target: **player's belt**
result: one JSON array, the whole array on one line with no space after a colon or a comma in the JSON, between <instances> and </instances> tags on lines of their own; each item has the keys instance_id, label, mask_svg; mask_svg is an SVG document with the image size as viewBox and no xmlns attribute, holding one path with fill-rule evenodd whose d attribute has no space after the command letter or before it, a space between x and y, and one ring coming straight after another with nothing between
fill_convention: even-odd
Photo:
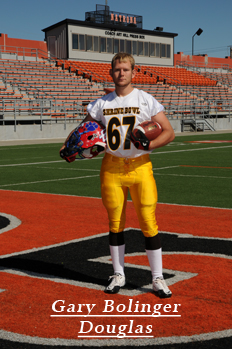
<instances>
[{"instance_id":1,"label":"player's belt","mask_svg":"<svg viewBox=\"0 0 232 349\"><path fill-rule=\"evenodd\" d=\"M108 161L110 161L123 164L127 164L139 162L145 162L150 161L150 159L149 154L145 154L135 158L123 158L114 156L106 152L105 157Z\"/></svg>"}]
</instances>

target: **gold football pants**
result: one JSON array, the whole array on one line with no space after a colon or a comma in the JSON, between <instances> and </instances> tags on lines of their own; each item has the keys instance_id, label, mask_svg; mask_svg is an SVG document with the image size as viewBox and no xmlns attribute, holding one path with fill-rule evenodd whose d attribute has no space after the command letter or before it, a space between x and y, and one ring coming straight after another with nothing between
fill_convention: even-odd
<instances>
[{"instance_id":1,"label":"gold football pants","mask_svg":"<svg viewBox=\"0 0 232 349\"><path fill-rule=\"evenodd\" d=\"M158 232L158 228L155 216L155 212L157 201L157 189L155 180L153 176L152 165L148 154L135 158L130 159L116 157L106 153L103 159L100 176L101 182L101 191L103 203L108 213L109 221L109 229L111 232L118 233L124 230L126 218L126 207L128 192L128 188L139 220L141 230L146 237L150 237L155 236Z\"/></svg>"}]
</instances>

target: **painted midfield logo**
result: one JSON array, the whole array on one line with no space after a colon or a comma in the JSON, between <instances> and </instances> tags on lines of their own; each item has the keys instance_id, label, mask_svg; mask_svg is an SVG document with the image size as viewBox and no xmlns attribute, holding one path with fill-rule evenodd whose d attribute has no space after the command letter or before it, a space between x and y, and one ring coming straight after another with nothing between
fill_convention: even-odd
<instances>
[{"instance_id":1,"label":"painted midfield logo","mask_svg":"<svg viewBox=\"0 0 232 349\"><path fill-rule=\"evenodd\" d=\"M191 236L191 217L184 214L185 207L171 206L173 215L178 216L177 210L181 210L182 226L186 215L185 234L160 232L163 249L163 258L164 276L173 293L173 297L167 300L160 300L151 291L151 275L144 247L144 237L139 229L128 229L125 233L126 248L125 269L127 284L116 296L107 295L103 292L108 276L112 274L112 265L109 254L108 235L104 227L103 234L91 235L87 232L94 226L84 215L84 207L88 208L86 212L94 212L95 207L99 207L99 200L75 197L70 204L70 197L50 195L46 195L47 210L53 209L53 215L46 215L46 223L38 219L45 214L42 194L31 194L31 202L42 208L35 223L31 222L31 213L36 220L36 210L31 212L29 216L19 206L14 204L13 196L5 199L12 211L24 223L6 232L6 227L0 237L2 248L0 262L1 277L0 282L0 302L5 305L1 310L2 316L0 320L0 338L7 339L12 332L14 341L62 345L68 345L68 340L72 340L75 345L94 345L93 340L78 337L82 326L91 326L98 329L123 325L129 330L141 328L152 331L152 338L144 338L142 342L148 346L154 346L154 335L158 344L170 344L170 338L182 341L182 337L192 341L229 336L227 330L232 326L231 319L232 306L228 276L231 270L232 248L230 239ZM143 304L156 305L157 309L167 309L167 302L172 310L180 304L178 310L181 317L173 319L159 317L147 318L142 316L138 319L131 317L124 310L123 305L133 306L133 310ZM80 318L55 318L50 316L56 314L51 307L56 300L58 305L65 305L64 314L83 316ZM65 225L61 220L56 230L53 218L58 216L62 206L67 207ZM72 224L75 230L67 230L74 217L72 209L78 210L78 205L82 206L83 217L77 216L77 224ZM159 215L161 222L170 222L170 214L166 205ZM100 315L105 306L114 308L107 318L93 317ZM80 309L88 309L88 304L91 311L86 319ZM201 224L209 227L213 215L209 215L209 221ZM83 232L78 239L73 240L79 230ZM13 193L21 198L27 194L21 193ZM215 281L219 278L221 282L215 288ZM218 321L213 321L213 314L217 314ZM111 339L110 344L114 345L118 339ZM197 214L197 208L194 209L193 220ZM26 251L20 250L21 246L25 246ZM39 246L36 250L32 251L33 246ZM101 338L103 347L106 339ZM98 227L98 217L94 223ZM199 208L199 217L203 209ZM43 232L46 226L49 232ZM222 309L222 294L224 304ZM11 249L15 245L15 252ZM132 217L131 222L136 220Z\"/></svg>"}]
</instances>

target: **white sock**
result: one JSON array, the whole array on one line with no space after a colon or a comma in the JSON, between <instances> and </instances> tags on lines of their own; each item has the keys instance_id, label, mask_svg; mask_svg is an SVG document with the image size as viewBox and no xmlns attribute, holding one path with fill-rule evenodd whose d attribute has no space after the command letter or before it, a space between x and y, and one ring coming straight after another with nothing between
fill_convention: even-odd
<instances>
[{"instance_id":1,"label":"white sock","mask_svg":"<svg viewBox=\"0 0 232 349\"><path fill-rule=\"evenodd\" d=\"M163 277L162 268L162 248L155 250L146 250L147 255L148 257L149 263L151 270L152 275L152 279L154 279L158 277Z\"/></svg>"},{"instance_id":2,"label":"white sock","mask_svg":"<svg viewBox=\"0 0 232 349\"><path fill-rule=\"evenodd\" d=\"M110 245L110 250L112 261L114 272L114 274L118 273L122 275L124 275L124 262L125 248L125 244L118 246L114 246Z\"/></svg>"}]
</instances>

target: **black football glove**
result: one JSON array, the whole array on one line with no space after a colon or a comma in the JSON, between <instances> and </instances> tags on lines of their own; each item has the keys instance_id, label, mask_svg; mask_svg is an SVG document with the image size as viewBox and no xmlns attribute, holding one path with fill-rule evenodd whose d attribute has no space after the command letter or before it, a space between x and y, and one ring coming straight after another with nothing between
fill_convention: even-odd
<instances>
[{"instance_id":1,"label":"black football glove","mask_svg":"<svg viewBox=\"0 0 232 349\"><path fill-rule=\"evenodd\" d=\"M145 150L149 150L149 148L150 142L146 136L142 131L138 130L136 131L136 135L132 132L131 132L130 138L132 142L137 149Z\"/></svg>"}]
</instances>

